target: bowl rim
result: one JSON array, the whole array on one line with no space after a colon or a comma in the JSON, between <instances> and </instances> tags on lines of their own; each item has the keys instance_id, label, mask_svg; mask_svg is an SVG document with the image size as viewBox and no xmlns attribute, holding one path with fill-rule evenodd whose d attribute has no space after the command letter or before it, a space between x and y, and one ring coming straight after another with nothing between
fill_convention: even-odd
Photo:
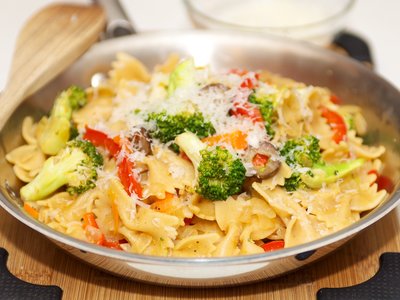
<instances>
[{"instance_id":1,"label":"bowl rim","mask_svg":"<svg viewBox=\"0 0 400 300\"><path fill-rule=\"evenodd\" d=\"M326 24L339 19L343 17L349 13L355 4L356 0L347 0L347 3L337 12L333 14L326 18L317 21L306 23L300 25L282 26L256 26L242 25L235 23L231 22L223 21L211 16L203 11L200 10L193 5L193 0L182 0L185 6L191 17L197 17L192 13L194 13L210 22L211 22L227 29L238 29L250 31L271 31L269 32L293 31L291 32L310 29L314 27Z\"/></svg>"},{"instance_id":2,"label":"bowl rim","mask_svg":"<svg viewBox=\"0 0 400 300\"><path fill-rule=\"evenodd\" d=\"M135 263L144 263L156 265L174 266L179 265L224 265L228 266L243 264L263 263L284 258L320 248L350 237L374 223L394 209L400 202L400 187L378 207L356 222L334 233L310 242L287 248L259 254L222 257L196 258L155 256L146 255L110 249L92 244L61 233L34 219L28 215L21 209L16 201L12 202L5 197L6 192L5 187L0 185L0 206L17 219L29 227L49 238L83 251L119 260ZM218 31L196 30L177 30L166 33L162 31L158 32L149 32L102 42L93 46L91 51L84 55L89 55L97 49L101 53L103 45L114 43L126 44L130 41L144 45L157 38L170 40L178 38L192 37L208 39L212 37L216 39L231 37L231 33ZM241 37L250 41L254 40L265 43L266 39L272 42L282 42L291 45L304 48L316 55L329 55L344 61L356 69L365 72L383 85L395 92L400 101L400 91L380 76L354 60L308 43L275 36L262 36L252 33L241 33Z\"/></svg>"}]
</instances>

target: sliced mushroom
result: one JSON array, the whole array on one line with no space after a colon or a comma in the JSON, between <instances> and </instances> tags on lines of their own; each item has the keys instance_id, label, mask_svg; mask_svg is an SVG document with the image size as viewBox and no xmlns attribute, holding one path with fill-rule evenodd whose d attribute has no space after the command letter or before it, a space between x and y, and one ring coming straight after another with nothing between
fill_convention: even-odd
<instances>
[{"instance_id":1,"label":"sliced mushroom","mask_svg":"<svg viewBox=\"0 0 400 300\"><path fill-rule=\"evenodd\" d=\"M257 178L261 179L265 179L270 177L276 174L279 169L282 163L278 160L279 154L277 150L274 145L265 141L261 143L259 148L250 147L244 159L252 163L253 167L256 172Z\"/></svg>"},{"instance_id":2,"label":"sliced mushroom","mask_svg":"<svg viewBox=\"0 0 400 300\"><path fill-rule=\"evenodd\" d=\"M130 140L135 148L136 149L143 152L147 155L151 154L152 151L151 146L149 135L146 129L142 127L140 127L140 129L134 132Z\"/></svg>"},{"instance_id":3,"label":"sliced mushroom","mask_svg":"<svg viewBox=\"0 0 400 300\"><path fill-rule=\"evenodd\" d=\"M228 90L228 87L221 83L212 83L205 86L200 90L203 92L213 92L215 93L220 92L224 92Z\"/></svg>"},{"instance_id":4,"label":"sliced mushroom","mask_svg":"<svg viewBox=\"0 0 400 300\"><path fill-rule=\"evenodd\" d=\"M258 182L261 180L255 176L251 176L253 177L246 177L242 187L242 190L251 196L254 196L255 191L252 187L252 185L254 182Z\"/></svg>"}]
</instances>

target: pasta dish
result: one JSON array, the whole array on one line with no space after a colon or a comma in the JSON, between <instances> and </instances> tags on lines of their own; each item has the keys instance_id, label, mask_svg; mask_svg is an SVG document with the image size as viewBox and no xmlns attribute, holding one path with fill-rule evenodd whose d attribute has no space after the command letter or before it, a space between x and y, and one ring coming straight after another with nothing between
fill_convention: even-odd
<instances>
[{"instance_id":1,"label":"pasta dish","mask_svg":"<svg viewBox=\"0 0 400 300\"><path fill-rule=\"evenodd\" d=\"M100 85L84 89L76 86L69 87L58 95L49 114L36 121L28 115L22 123L22 133L25 143L7 154L6 159L12 164L15 174L24 184L20 191L26 213L55 230L78 239L113 249L149 255L189 257L215 257L263 253L312 241L337 231L359 220L362 214L378 206L386 197L390 188L381 183L386 179L382 175L385 147L381 145L367 145L363 139L367 131L367 124L360 107L346 104L329 89L308 85L264 71L252 71L240 69L215 70L210 66L196 66L192 58L182 59L174 54L150 71L137 59L125 53L118 53L107 78Z\"/></svg>"}]
</instances>

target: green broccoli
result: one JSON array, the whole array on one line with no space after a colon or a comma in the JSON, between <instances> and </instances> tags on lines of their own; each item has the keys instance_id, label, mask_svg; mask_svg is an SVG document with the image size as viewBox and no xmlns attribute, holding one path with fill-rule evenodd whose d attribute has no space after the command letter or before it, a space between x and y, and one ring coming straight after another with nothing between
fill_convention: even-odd
<instances>
[{"instance_id":1,"label":"green broccoli","mask_svg":"<svg viewBox=\"0 0 400 300\"><path fill-rule=\"evenodd\" d=\"M286 162L294 171L291 177L285 180L284 186L287 191L294 191L303 186L307 186L311 188L320 188L324 184L328 184L336 181L362 165L365 161L362 159L357 159L343 163L331 164L326 164L322 161L320 151L319 141L316 137L310 136L306 136L301 138L289 140L286 142L280 151L280 155L284 157ZM301 173L295 170L305 167L309 169L305 172Z\"/></svg>"},{"instance_id":2,"label":"green broccoli","mask_svg":"<svg viewBox=\"0 0 400 300\"><path fill-rule=\"evenodd\" d=\"M94 145L87 141L77 139L67 142L65 147L55 156L52 156L46 160L39 174L29 183L20 189L21 197L26 201L36 201L44 198L63 186L67 186L67 190L71 195L80 194L95 187L95 182L97 179L97 168L103 165L103 158L97 151Z\"/></svg>"},{"instance_id":3,"label":"green broccoli","mask_svg":"<svg viewBox=\"0 0 400 300\"><path fill-rule=\"evenodd\" d=\"M150 132L151 137L159 139L162 143L166 143L175 139L176 136L187 131L191 132L195 134L200 138L203 138L215 134L215 130L213 126L210 122L205 121L203 116L201 112L191 113L185 112L174 115L168 115L165 111L160 113L150 113L147 118L147 121L155 121L156 129Z\"/></svg>"},{"instance_id":4,"label":"green broccoli","mask_svg":"<svg viewBox=\"0 0 400 300\"><path fill-rule=\"evenodd\" d=\"M207 199L214 200L225 200L230 196L240 192L245 178L246 169L240 159L235 157L227 150L221 147L209 148L194 134L189 132L185 132L177 136L175 140L176 144L181 148L190 159L195 167L197 180L196 192Z\"/></svg>"},{"instance_id":5,"label":"green broccoli","mask_svg":"<svg viewBox=\"0 0 400 300\"><path fill-rule=\"evenodd\" d=\"M255 91L249 95L248 100L251 103L258 105L259 108L263 119L264 120L266 132L271 136L273 137L275 135L275 131L272 126L273 124L276 120L275 101L273 95L267 94L262 94L258 93Z\"/></svg>"},{"instance_id":6,"label":"green broccoli","mask_svg":"<svg viewBox=\"0 0 400 300\"><path fill-rule=\"evenodd\" d=\"M286 163L293 169L295 170L290 178L285 179L284 187L288 191L296 191L299 187L304 186L304 184L301 178L301 174L295 169L305 167L311 168L315 164L321 163L321 159L319 141L316 137L312 136L306 136L301 138L288 140L280 150L280 155L285 158Z\"/></svg>"},{"instance_id":7,"label":"green broccoli","mask_svg":"<svg viewBox=\"0 0 400 300\"><path fill-rule=\"evenodd\" d=\"M75 139L79 136L79 132L77 127L76 126L73 122L71 122L70 127L70 131L69 140L71 140Z\"/></svg>"},{"instance_id":8,"label":"green broccoli","mask_svg":"<svg viewBox=\"0 0 400 300\"><path fill-rule=\"evenodd\" d=\"M294 168L298 166L305 167L311 167L315 164L319 163L321 160L319 141L316 137L310 135L295 139L288 140L280 150L280 155L284 157L286 162L290 167Z\"/></svg>"},{"instance_id":9,"label":"green broccoli","mask_svg":"<svg viewBox=\"0 0 400 300\"><path fill-rule=\"evenodd\" d=\"M49 117L45 125L38 141L41 150L46 154L51 155L55 155L65 146L71 135L71 124L72 112L80 108L86 104L87 98L85 91L81 88L74 86L72 86L61 93L56 99Z\"/></svg>"},{"instance_id":10,"label":"green broccoli","mask_svg":"<svg viewBox=\"0 0 400 300\"><path fill-rule=\"evenodd\" d=\"M348 114L347 116L346 114L344 121L345 119L346 126L348 130L356 130L354 115L350 114Z\"/></svg>"},{"instance_id":11,"label":"green broccoli","mask_svg":"<svg viewBox=\"0 0 400 300\"><path fill-rule=\"evenodd\" d=\"M301 173L295 172L291 175L291 177L285 179L284 186L284 187L287 191L292 192L296 190L300 187L304 186L304 184L301 179L300 174Z\"/></svg>"},{"instance_id":12,"label":"green broccoli","mask_svg":"<svg viewBox=\"0 0 400 300\"><path fill-rule=\"evenodd\" d=\"M172 96L177 88L186 87L193 85L195 82L195 76L194 78L195 71L195 67L193 59L188 59L179 63L171 73L169 78L168 89L168 97Z\"/></svg>"}]
</instances>

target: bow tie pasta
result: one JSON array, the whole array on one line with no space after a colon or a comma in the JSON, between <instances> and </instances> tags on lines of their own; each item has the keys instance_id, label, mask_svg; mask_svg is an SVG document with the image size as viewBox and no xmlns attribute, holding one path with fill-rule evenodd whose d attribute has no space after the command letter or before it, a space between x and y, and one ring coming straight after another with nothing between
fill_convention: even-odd
<instances>
[{"instance_id":1,"label":"bow tie pasta","mask_svg":"<svg viewBox=\"0 0 400 300\"><path fill-rule=\"evenodd\" d=\"M87 88L71 87L58 95L49 115L36 120L27 115L22 125L22 135L26 143L8 153L6 158L13 166L15 174L25 184L20 191L26 213L56 230L81 240L114 249L150 255L193 257L206 257L256 254L309 242L337 231L359 220L363 213L380 205L389 193L378 183L385 166L383 156L386 150L382 145L370 146L365 144L362 137L368 130L360 106L338 104L338 98L325 88L310 86L263 71L250 71L235 69L216 72L207 66L198 68L192 59L181 60L174 54L151 72L139 60L124 53L118 53L107 78L100 86Z\"/></svg>"}]
</instances>

